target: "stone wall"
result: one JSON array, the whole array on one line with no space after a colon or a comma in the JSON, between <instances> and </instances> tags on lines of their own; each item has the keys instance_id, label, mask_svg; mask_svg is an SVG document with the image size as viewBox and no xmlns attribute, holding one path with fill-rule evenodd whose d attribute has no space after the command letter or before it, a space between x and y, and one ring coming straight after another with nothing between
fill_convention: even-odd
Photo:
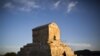
<instances>
[{"instance_id":1,"label":"stone wall","mask_svg":"<svg viewBox=\"0 0 100 56\"><path fill-rule=\"evenodd\" d=\"M36 44L41 43L47 43L48 39L48 26L45 27L37 30L37 27L35 30L34 28L32 32L33 32L32 38L33 36L33 43L38 43Z\"/></svg>"},{"instance_id":2,"label":"stone wall","mask_svg":"<svg viewBox=\"0 0 100 56\"><path fill-rule=\"evenodd\" d=\"M30 44L25 45L23 48L22 47L18 53L18 56L75 56L75 55L71 48L67 45L63 44L60 40L60 30L56 23L52 22L54 23L47 24L39 27L37 27L33 29L32 28L32 32L33 42Z\"/></svg>"}]
</instances>

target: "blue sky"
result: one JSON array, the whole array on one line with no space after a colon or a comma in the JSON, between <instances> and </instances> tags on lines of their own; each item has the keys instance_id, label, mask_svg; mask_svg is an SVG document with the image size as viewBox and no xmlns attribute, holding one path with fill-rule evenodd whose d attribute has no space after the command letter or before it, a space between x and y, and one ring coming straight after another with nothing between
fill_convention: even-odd
<instances>
[{"instance_id":1,"label":"blue sky","mask_svg":"<svg viewBox=\"0 0 100 56\"><path fill-rule=\"evenodd\" d=\"M87 49L95 51L93 50L100 50L100 46L99 42L100 38L100 5L99 7L100 1L98 0L0 0L0 53L13 52L11 51L18 52L20 48L21 47L22 47L28 43L31 43L32 41L32 29L35 27L46 24L52 22L56 22L58 25L61 31L61 38L62 42L63 42L71 46L73 50L80 50Z\"/></svg>"}]
</instances>

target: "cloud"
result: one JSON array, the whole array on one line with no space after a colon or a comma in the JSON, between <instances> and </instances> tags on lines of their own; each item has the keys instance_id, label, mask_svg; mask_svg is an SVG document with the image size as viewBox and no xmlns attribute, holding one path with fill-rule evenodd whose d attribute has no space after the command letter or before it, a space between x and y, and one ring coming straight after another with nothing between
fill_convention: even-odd
<instances>
[{"instance_id":1,"label":"cloud","mask_svg":"<svg viewBox=\"0 0 100 56\"><path fill-rule=\"evenodd\" d=\"M55 3L54 4L54 8L57 8L61 2L60 0Z\"/></svg>"},{"instance_id":2,"label":"cloud","mask_svg":"<svg viewBox=\"0 0 100 56\"><path fill-rule=\"evenodd\" d=\"M9 2L5 4L4 7L5 8L14 8L14 4L13 6L11 2Z\"/></svg>"},{"instance_id":3,"label":"cloud","mask_svg":"<svg viewBox=\"0 0 100 56\"><path fill-rule=\"evenodd\" d=\"M45 9L48 9L49 8L49 9L55 9L59 7L59 10L61 8L61 9L65 9L66 7L65 7L68 4L68 6L67 6L67 11L66 12L69 13L77 5L78 2L73 1L69 3L65 1L59 0L57 1L56 2L54 1L54 3L52 3L52 1L49 2L40 2L40 0L39 1L36 1L36 0L10 0L9 2L7 2L4 4L3 8L5 8L5 9L13 9L13 10L18 10L18 11L26 11L27 12L33 11L34 9L44 9L45 8ZM63 6L63 7L60 7L60 6ZM47 4L46 6L45 4ZM38 3L38 4L37 4ZM46 7L47 6L47 7ZM52 7L51 7L52 6ZM63 8L64 7L64 8Z\"/></svg>"},{"instance_id":4,"label":"cloud","mask_svg":"<svg viewBox=\"0 0 100 56\"><path fill-rule=\"evenodd\" d=\"M1 45L0 48L0 54L4 54L8 52L16 52L16 53L21 49L19 48L23 46L21 45Z\"/></svg>"},{"instance_id":5,"label":"cloud","mask_svg":"<svg viewBox=\"0 0 100 56\"><path fill-rule=\"evenodd\" d=\"M71 12L72 9L76 6L78 2L77 1L75 2L70 2L68 5L67 9L67 13Z\"/></svg>"},{"instance_id":6,"label":"cloud","mask_svg":"<svg viewBox=\"0 0 100 56\"><path fill-rule=\"evenodd\" d=\"M76 47L91 47L91 44L87 43L68 43L68 45Z\"/></svg>"},{"instance_id":7,"label":"cloud","mask_svg":"<svg viewBox=\"0 0 100 56\"><path fill-rule=\"evenodd\" d=\"M4 8L15 9L22 11L32 11L34 9L40 8L40 6L36 4L36 2L32 0L13 0L4 4Z\"/></svg>"}]
</instances>

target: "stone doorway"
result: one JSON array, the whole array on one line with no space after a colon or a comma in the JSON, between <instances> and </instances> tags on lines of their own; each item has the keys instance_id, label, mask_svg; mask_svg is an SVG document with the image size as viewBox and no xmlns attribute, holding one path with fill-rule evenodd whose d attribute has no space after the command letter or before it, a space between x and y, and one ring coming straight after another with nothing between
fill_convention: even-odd
<instances>
[{"instance_id":1,"label":"stone doorway","mask_svg":"<svg viewBox=\"0 0 100 56\"><path fill-rule=\"evenodd\" d=\"M66 56L66 55L65 51L64 51L62 56Z\"/></svg>"}]
</instances>

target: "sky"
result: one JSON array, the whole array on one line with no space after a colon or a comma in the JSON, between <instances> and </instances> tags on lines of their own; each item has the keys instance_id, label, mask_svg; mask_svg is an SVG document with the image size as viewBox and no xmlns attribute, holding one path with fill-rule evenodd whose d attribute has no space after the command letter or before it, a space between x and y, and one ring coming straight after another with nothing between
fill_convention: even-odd
<instances>
[{"instance_id":1,"label":"sky","mask_svg":"<svg viewBox=\"0 0 100 56\"><path fill-rule=\"evenodd\" d=\"M74 51L77 50L81 50L88 49L92 51L100 51L100 17L100 1L98 0L0 0L0 53L3 54L7 52L15 52L17 53L20 49L20 48L29 43L32 43L32 29L38 26L46 24L52 22L56 22L60 29L61 37L61 41L70 46Z\"/></svg>"}]
</instances>

